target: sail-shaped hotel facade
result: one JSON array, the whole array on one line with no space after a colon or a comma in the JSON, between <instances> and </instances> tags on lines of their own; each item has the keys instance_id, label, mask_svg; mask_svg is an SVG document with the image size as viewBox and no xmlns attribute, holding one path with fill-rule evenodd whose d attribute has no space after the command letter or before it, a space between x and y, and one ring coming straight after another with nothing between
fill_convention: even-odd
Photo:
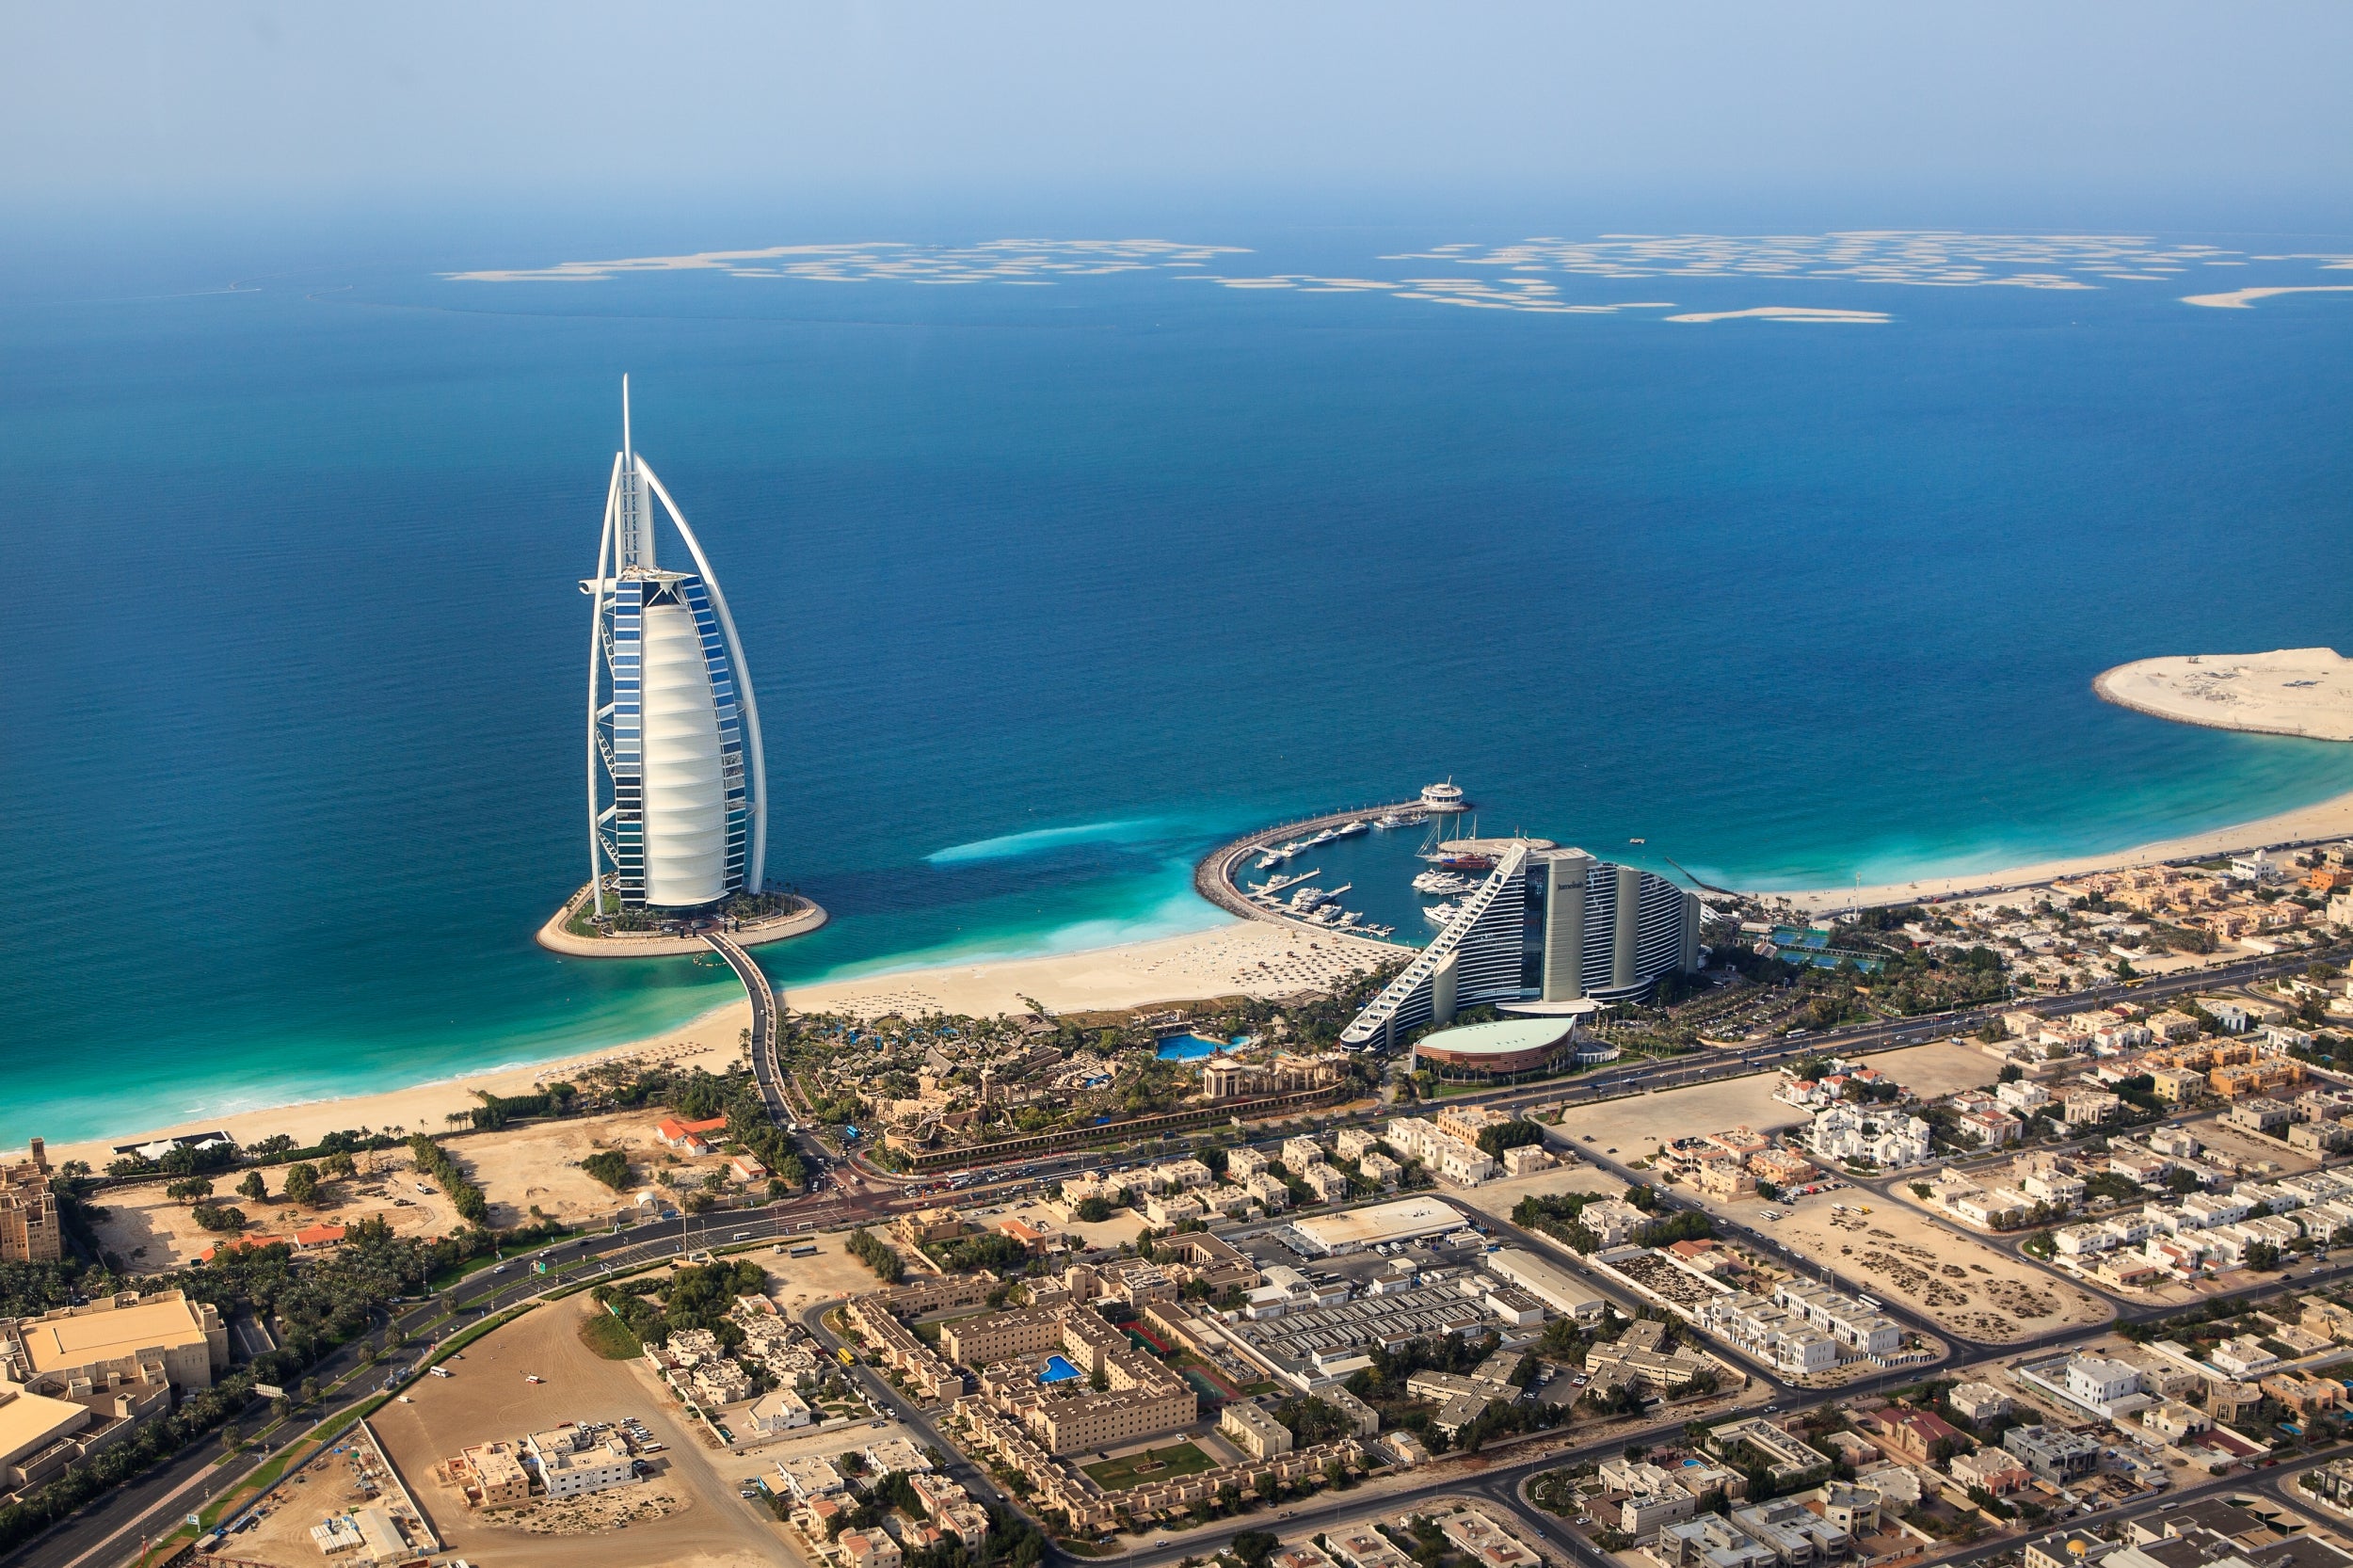
<instances>
[{"instance_id":1,"label":"sail-shaped hotel facade","mask_svg":"<svg viewBox=\"0 0 2353 1568\"><path fill-rule=\"evenodd\" d=\"M600 920L620 909L688 910L764 888L767 795L759 712L736 628L705 552L684 516L633 445L623 378L623 448L615 457L604 511L596 575L580 583L593 603L587 696L587 834L593 913ZM664 569L656 560L656 504L683 545L694 570Z\"/></svg>"}]
</instances>

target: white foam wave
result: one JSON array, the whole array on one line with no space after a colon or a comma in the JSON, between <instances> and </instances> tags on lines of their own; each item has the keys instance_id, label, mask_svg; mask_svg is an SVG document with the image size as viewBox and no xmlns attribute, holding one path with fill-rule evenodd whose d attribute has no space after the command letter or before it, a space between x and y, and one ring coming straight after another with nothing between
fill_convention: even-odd
<instances>
[{"instance_id":1,"label":"white foam wave","mask_svg":"<svg viewBox=\"0 0 2353 1568\"><path fill-rule=\"evenodd\" d=\"M1162 819L1147 818L1100 822L1004 835L944 848L926 856L926 863L936 865L962 864L1016 858L1085 843L1146 843L1166 835L1168 825Z\"/></svg>"}]
</instances>

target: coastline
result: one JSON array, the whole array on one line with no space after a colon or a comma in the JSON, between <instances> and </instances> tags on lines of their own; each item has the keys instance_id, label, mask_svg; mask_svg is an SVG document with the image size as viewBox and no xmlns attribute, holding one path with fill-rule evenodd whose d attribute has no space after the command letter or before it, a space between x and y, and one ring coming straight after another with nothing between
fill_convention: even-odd
<instances>
[{"instance_id":1,"label":"coastline","mask_svg":"<svg viewBox=\"0 0 2353 1568\"><path fill-rule=\"evenodd\" d=\"M792 988L782 994L789 1012L995 1014L1028 1011L1032 998L1057 1012L1122 1008L1241 993L1274 999L1316 987L1330 977L1415 950L1258 920L1237 920L1192 933L1042 956L911 966ZM392 1089L213 1115L50 1145L53 1160L84 1159L102 1170L114 1146L218 1128L247 1142L284 1131L305 1144L332 1129L362 1127L444 1131L446 1115L476 1105L475 1092L518 1095L604 1061L664 1062L720 1070L743 1058L738 1037L749 1023L749 1002L739 996L672 1029L625 1044ZM2353 791L2310 806L2198 833L2103 853L1853 888L1747 889L1750 896L1786 903L1805 912L2005 891L2095 872L2309 840L2353 838Z\"/></svg>"},{"instance_id":2,"label":"coastline","mask_svg":"<svg viewBox=\"0 0 2353 1568\"><path fill-rule=\"evenodd\" d=\"M788 1012L856 1012L873 1016L895 1011L985 1014L1026 1012L1032 997L1058 1012L1105 1010L1241 993L1272 999L1320 988L1332 978L1408 952L1389 944L1301 932L1262 922L1236 920L1193 933L1054 955L910 968L831 981L782 992ZM218 1129L247 1143L283 1132L306 1146L331 1129L362 1128L441 1133L450 1113L472 1109L476 1092L524 1094L600 1062L628 1060L721 1070L744 1059L740 1037L750 1022L749 1000L740 996L674 1029L627 1044L391 1090L294 1103L124 1130L48 1148L52 1160L85 1160L102 1171L117 1146Z\"/></svg>"},{"instance_id":3,"label":"coastline","mask_svg":"<svg viewBox=\"0 0 2353 1568\"><path fill-rule=\"evenodd\" d=\"M2353 838L2353 791L2309 806L2199 833L2147 842L2107 853L2053 859L1999 869L1857 888L1752 890L1751 897L1783 901L1810 912L2013 890L2073 876L2174 860L2198 859L2292 843Z\"/></svg>"}]
</instances>

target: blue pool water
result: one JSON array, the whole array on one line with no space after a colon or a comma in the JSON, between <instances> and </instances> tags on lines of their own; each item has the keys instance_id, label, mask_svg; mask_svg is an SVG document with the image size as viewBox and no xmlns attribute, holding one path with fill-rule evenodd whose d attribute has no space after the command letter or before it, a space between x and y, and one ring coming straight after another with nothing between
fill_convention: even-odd
<instances>
[{"instance_id":1,"label":"blue pool water","mask_svg":"<svg viewBox=\"0 0 2353 1568\"><path fill-rule=\"evenodd\" d=\"M1625 232L1637 218L1541 200L1471 222L1417 211L1311 229L1188 208L1166 237L1245 248L1194 265L944 287L661 269L584 281L456 281L447 272L823 240L996 241L899 212L561 216L299 232L242 213L205 232L12 228L0 277L0 473L41 589L15 596L0 676L0 853L13 898L0 1006L0 1148L130 1130L588 1050L674 1026L738 993L717 962L578 963L537 951L529 935L581 878L583 599L629 370L640 444L698 529L739 622L768 731L772 872L834 912L820 934L760 954L778 984L1098 945L1218 923L1189 886L1193 859L1235 830L1460 778L1484 821L1744 888L1837 887L2079 855L2249 819L2353 789L2353 747L2173 726L2099 703L2088 683L2102 667L2151 653L2345 645L2353 548L2353 295L2290 295L2233 311L2186 307L2202 262L2066 289L1928 287L1707 268L1536 272L1457 264L1433 248ZM1410 942L1425 942L1407 832L1344 840L1296 865ZM1429 292L1225 287L1217 279L1509 277L1620 314L1447 308ZM2321 283L2344 236L2199 236L2246 252L2228 286ZM1151 216L1079 206L1024 220L1032 234L1151 233ZM1822 326L1702 316L1792 304L1884 314L1883 324ZM1717 215L1724 232L1791 234L1790 217Z\"/></svg>"},{"instance_id":2,"label":"blue pool water","mask_svg":"<svg viewBox=\"0 0 2353 1568\"><path fill-rule=\"evenodd\" d=\"M1038 1380L1041 1384L1049 1384L1077 1379L1081 1376L1080 1370L1060 1353L1050 1355Z\"/></svg>"},{"instance_id":3,"label":"blue pool water","mask_svg":"<svg viewBox=\"0 0 2353 1568\"><path fill-rule=\"evenodd\" d=\"M1156 1053L1159 1060L1195 1061L1225 1051L1241 1043L1241 1037L1238 1037L1232 1042L1223 1042L1190 1033L1160 1041Z\"/></svg>"}]
</instances>

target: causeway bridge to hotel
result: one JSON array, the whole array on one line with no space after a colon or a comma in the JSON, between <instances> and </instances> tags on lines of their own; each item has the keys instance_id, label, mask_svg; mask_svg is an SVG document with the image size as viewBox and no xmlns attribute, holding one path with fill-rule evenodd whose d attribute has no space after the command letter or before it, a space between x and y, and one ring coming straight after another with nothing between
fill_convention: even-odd
<instances>
[{"instance_id":1,"label":"causeway bridge to hotel","mask_svg":"<svg viewBox=\"0 0 2353 1568\"><path fill-rule=\"evenodd\" d=\"M722 932L704 930L701 938L727 962L746 989L751 1003L750 1059L755 1080L771 1120L780 1127L788 1124L789 1116L777 1050L779 1003L765 976L748 952Z\"/></svg>"}]
</instances>

